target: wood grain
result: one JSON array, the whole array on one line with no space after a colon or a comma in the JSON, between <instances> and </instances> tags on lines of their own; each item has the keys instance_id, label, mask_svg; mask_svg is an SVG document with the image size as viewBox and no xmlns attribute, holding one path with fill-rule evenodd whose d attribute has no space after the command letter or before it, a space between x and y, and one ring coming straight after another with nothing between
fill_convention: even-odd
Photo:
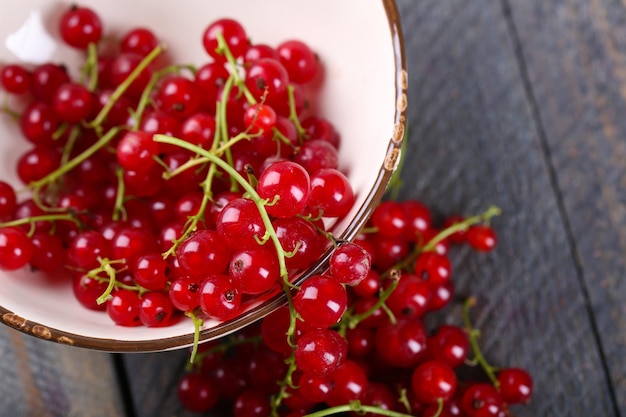
<instances>
[{"instance_id":1,"label":"wood grain","mask_svg":"<svg viewBox=\"0 0 626 417\"><path fill-rule=\"evenodd\" d=\"M0 326L0 415L15 417L119 417L125 415L125 409L111 355L53 343L22 334L5 326Z\"/></svg>"},{"instance_id":2,"label":"wood grain","mask_svg":"<svg viewBox=\"0 0 626 417\"><path fill-rule=\"evenodd\" d=\"M528 69L528 76L542 127L571 236L581 278L595 316L596 333L609 371L619 412L626 415L626 308L623 300L626 293L626 153L626 62L626 5L622 2L595 0L592 1L511 2L511 14L519 35L521 50Z\"/></svg>"}]
</instances>

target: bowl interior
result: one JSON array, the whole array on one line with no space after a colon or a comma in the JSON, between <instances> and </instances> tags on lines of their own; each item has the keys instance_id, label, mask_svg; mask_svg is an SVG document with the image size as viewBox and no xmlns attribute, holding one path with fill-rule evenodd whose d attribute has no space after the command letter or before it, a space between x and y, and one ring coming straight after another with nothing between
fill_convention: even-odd
<instances>
[{"instance_id":1,"label":"bowl interior","mask_svg":"<svg viewBox=\"0 0 626 417\"><path fill-rule=\"evenodd\" d=\"M204 27L219 17L233 17L243 24L252 41L274 45L291 38L304 40L317 52L323 64L325 73L316 105L317 113L327 118L335 125L341 136L340 167L348 175L357 195L357 201L350 215L333 226L335 235L352 238L371 212L373 202L380 197L393 168L393 156L397 156L401 137L396 134L404 122L402 103L404 75L401 40L395 7L391 0L320 0L315 2L276 0L253 2L246 0L181 0L174 2L167 0L82 0L80 4L92 7L102 17L106 34L116 36L136 26L148 26L166 43L168 53L174 61L201 65L209 61L200 41ZM74 299L68 280L63 277L50 278L26 269L15 272L0 272L0 312L5 323L40 337L85 347L115 351L148 351L178 348L192 343L193 326L186 320L167 328L117 327L104 313L87 310ZM45 0L0 2L0 65L16 62L18 58L5 46L5 40L25 22L33 10L40 11L47 31L58 43L51 56L52 61L65 63L74 75L83 59L82 54L60 43L56 21L70 3ZM0 114L0 178L21 187L15 173L16 158L30 146L21 137L17 124L7 115ZM201 335L204 340L234 330L234 324L206 322ZM273 298L247 316L248 321L258 318L282 302Z\"/></svg>"}]
</instances>

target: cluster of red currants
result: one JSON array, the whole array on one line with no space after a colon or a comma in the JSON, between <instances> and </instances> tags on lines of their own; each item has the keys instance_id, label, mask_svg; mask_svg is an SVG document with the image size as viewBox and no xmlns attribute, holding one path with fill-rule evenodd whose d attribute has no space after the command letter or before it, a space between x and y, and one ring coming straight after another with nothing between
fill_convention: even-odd
<instances>
[{"instance_id":1,"label":"cluster of red currants","mask_svg":"<svg viewBox=\"0 0 626 417\"><path fill-rule=\"evenodd\" d=\"M4 112L15 117L26 140L33 146L17 159L17 175L31 193L19 202L14 187L0 181L0 269L13 270L28 266L44 272L72 271L74 292L79 302L91 309L105 309L115 323L125 326L167 326L184 314L223 321L239 314L247 302L283 290L291 274L311 264L331 244L324 221L345 216L356 200L350 183L338 167L339 134L329 121L314 114L307 104L316 90L304 88L321 77L321 62L309 46L300 40L288 40L275 47L252 42L239 21L226 18L210 23L201 37L209 62L199 67L166 62L160 41L149 28L133 28L119 40L105 40L101 18L90 8L73 6L60 17L59 34L68 46L86 51L80 79L73 79L63 65L48 63L29 68L18 64L4 66L0 71L0 85L23 109L3 108Z\"/></svg>"},{"instance_id":2,"label":"cluster of red currants","mask_svg":"<svg viewBox=\"0 0 626 417\"><path fill-rule=\"evenodd\" d=\"M509 406L530 402L533 388L532 378L525 370L518 368L495 369L486 361L477 344L478 331L472 328L468 314L473 298L464 305L465 326L442 325L428 332L423 321L426 313L442 309L451 302L454 288L448 251L451 245L466 243L479 252L490 252L496 245L496 235L488 219L500 212L495 206L478 216L449 218L441 229L434 227L429 209L417 201L385 201L376 208L367 227L354 243L340 243L331 256L327 272L309 279L296 289L288 305L270 314L258 324L224 340L199 346L200 352L179 384L179 398L184 407L199 412L215 409L219 415L256 416L320 417L332 414L441 417L502 417L512 415ZM466 370L481 365L483 380Z\"/></svg>"}]
</instances>

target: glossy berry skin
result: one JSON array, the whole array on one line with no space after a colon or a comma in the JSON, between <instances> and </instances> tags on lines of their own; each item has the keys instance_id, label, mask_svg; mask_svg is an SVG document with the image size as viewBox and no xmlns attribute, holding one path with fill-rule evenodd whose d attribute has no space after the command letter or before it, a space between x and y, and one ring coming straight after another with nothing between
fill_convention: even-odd
<instances>
[{"instance_id":1,"label":"glossy berry skin","mask_svg":"<svg viewBox=\"0 0 626 417\"><path fill-rule=\"evenodd\" d=\"M272 99L276 100L286 93L289 80L287 72L283 65L279 61L269 58L262 58L252 63L248 69L245 82L247 87L255 98L260 101L266 93L268 104L272 105Z\"/></svg>"},{"instance_id":2,"label":"glossy berry skin","mask_svg":"<svg viewBox=\"0 0 626 417\"><path fill-rule=\"evenodd\" d=\"M79 301L82 306L92 310L104 311L107 307L107 303L98 304L97 299L105 292L108 285L106 278L100 281L85 274L80 273L74 275L72 279L72 288L75 298Z\"/></svg>"},{"instance_id":3,"label":"glossy berry skin","mask_svg":"<svg viewBox=\"0 0 626 417\"><path fill-rule=\"evenodd\" d=\"M317 74L319 65L317 58L308 45L301 41L297 40L288 40L278 45L276 49L278 55L281 62L285 67L289 75L290 80L296 83L304 84L313 80Z\"/></svg>"},{"instance_id":4,"label":"glossy berry skin","mask_svg":"<svg viewBox=\"0 0 626 417\"><path fill-rule=\"evenodd\" d=\"M315 275L306 280L301 286L294 298L294 307L304 322L309 326L314 327L325 328L337 323L345 311L347 306L347 296L345 288L337 281L331 277L322 275Z\"/></svg>"},{"instance_id":5,"label":"glossy berry skin","mask_svg":"<svg viewBox=\"0 0 626 417\"><path fill-rule=\"evenodd\" d=\"M473 225L466 233L466 239L469 245L476 250L482 252L488 252L494 249L497 243L497 236L493 228L489 226L485 225Z\"/></svg>"},{"instance_id":6,"label":"glossy berry skin","mask_svg":"<svg viewBox=\"0 0 626 417\"><path fill-rule=\"evenodd\" d=\"M63 66L51 63L47 63L36 66L33 70L32 92L35 97L50 104L58 88L65 83L70 82L70 78L65 67Z\"/></svg>"},{"instance_id":7,"label":"glossy berry skin","mask_svg":"<svg viewBox=\"0 0 626 417\"><path fill-rule=\"evenodd\" d=\"M336 248L332 254L329 263L330 271L331 275L340 282L347 285L356 285L366 278L371 269L371 259L368 253L360 246L354 243L346 243Z\"/></svg>"},{"instance_id":8,"label":"glossy berry skin","mask_svg":"<svg viewBox=\"0 0 626 417\"><path fill-rule=\"evenodd\" d=\"M4 181L0 181L0 220L5 219L10 217L14 214L17 207L17 198L15 190L11 185Z\"/></svg>"},{"instance_id":9,"label":"glossy berry skin","mask_svg":"<svg viewBox=\"0 0 626 417\"><path fill-rule=\"evenodd\" d=\"M111 83L116 87L123 83L134 70L139 65L143 58L142 56L134 53L120 53L114 60L111 65ZM140 72L136 79L132 82L127 91L128 94L133 97L140 97L152 77L152 69L148 66Z\"/></svg>"},{"instance_id":10,"label":"glossy berry skin","mask_svg":"<svg viewBox=\"0 0 626 417\"><path fill-rule=\"evenodd\" d=\"M31 240L33 245L33 253L29 262L32 268L46 272L54 272L60 270L64 265L66 261L66 251L63 240L57 235L45 233L37 233L32 236Z\"/></svg>"},{"instance_id":11,"label":"glossy berry skin","mask_svg":"<svg viewBox=\"0 0 626 417\"><path fill-rule=\"evenodd\" d=\"M172 303L177 309L184 312L191 311L198 307L200 304L200 280L188 278L189 277L180 277L172 281L169 288L169 296Z\"/></svg>"},{"instance_id":12,"label":"glossy berry skin","mask_svg":"<svg viewBox=\"0 0 626 417\"><path fill-rule=\"evenodd\" d=\"M60 123L59 119L52 106L43 101L32 101L23 112L19 121L21 132L28 141L36 145L41 145L52 146L54 143L53 135Z\"/></svg>"},{"instance_id":13,"label":"glossy berry skin","mask_svg":"<svg viewBox=\"0 0 626 417\"><path fill-rule=\"evenodd\" d=\"M436 253L437 252L424 252L418 256L414 265L414 272L416 276L429 283L434 288L447 282L451 279L452 269L451 264L447 256Z\"/></svg>"},{"instance_id":14,"label":"glossy berry skin","mask_svg":"<svg viewBox=\"0 0 626 417\"><path fill-rule=\"evenodd\" d=\"M136 259L133 270L133 274L136 282L141 286L152 291L160 291L165 289L169 273L169 266L168 261L163 258L159 253L149 253L140 256Z\"/></svg>"},{"instance_id":15,"label":"glossy berry skin","mask_svg":"<svg viewBox=\"0 0 626 417\"><path fill-rule=\"evenodd\" d=\"M124 289L118 289L111 294L111 299L106 304L106 310L110 318L118 325L128 327L138 326L142 324L139 315L141 300L136 292Z\"/></svg>"},{"instance_id":16,"label":"glossy berry skin","mask_svg":"<svg viewBox=\"0 0 626 417\"><path fill-rule=\"evenodd\" d=\"M404 212L407 224L405 232L405 238L410 241L423 244L424 242L424 233L432 228L433 224L430 210L423 204L418 201L410 200L399 203Z\"/></svg>"},{"instance_id":17,"label":"glossy berry skin","mask_svg":"<svg viewBox=\"0 0 626 417\"><path fill-rule=\"evenodd\" d=\"M146 172L156 164L155 159L159 151L159 144L153 141L153 135L143 131L127 131L124 135L116 147L117 160L121 167L125 169L143 173Z\"/></svg>"},{"instance_id":18,"label":"glossy berry skin","mask_svg":"<svg viewBox=\"0 0 626 417\"><path fill-rule=\"evenodd\" d=\"M271 203L266 206L266 210L270 215L283 218L294 216L302 211L306 207L310 192L310 178L306 170L298 164L288 161L281 161L273 164L268 167L258 179L257 191L260 197L267 200Z\"/></svg>"},{"instance_id":19,"label":"glossy berry skin","mask_svg":"<svg viewBox=\"0 0 626 417\"><path fill-rule=\"evenodd\" d=\"M216 223L216 228L217 232L227 246L234 249L250 249L258 247L257 239L263 238L266 229L258 209L253 201L245 198L235 198L229 202L219 213Z\"/></svg>"},{"instance_id":20,"label":"glossy berry skin","mask_svg":"<svg viewBox=\"0 0 626 417\"><path fill-rule=\"evenodd\" d=\"M101 20L97 14L92 10L86 7L73 6L62 15L59 22L59 28L61 36L65 43L77 49L86 49L90 43L98 43L101 37L103 29Z\"/></svg>"},{"instance_id":21,"label":"glossy berry skin","mask_svg":"<svg viewBox=\"0 0 626 417\"><path fill-rule=\"evenodd\" d=\"M327 329L306 331L298 340L295 352L295 358L298 369L307 374L317 376L324 376L329 374L334 371L344 358L347 347L346 341L336 331Z\"/></svg>"},{"instance_id":22,"label":"glossy berry skin","mask_svg":"<svg viewBox=\"0 0 626 417\"><path fill-rule=\"evenodd\" d=\"M276 126L277 116L273 108L266 104L258 103L245 108L243 116L243 124L249 132L251 134L256 135L260 134L271 138L273 135L272 129Z\"/></svg>"},{"instance_id":23,"label":"glossy berry skin","mask_svg":"<svg viewBox=\"0 0 626 417\"><path fill-rule=\"evenodd\" d=\"M298 153L294 156L293 160L301 165L312 175L313 175L320 170L326 168L337 169L339 164L339 158L337 149L330 144L330 143L320 139L306 141L299 149Z\"/></svg>"},{"instance_id":24,"label":"glossy berry skin","mask_svg":"<svg viewBox=\"0 0 626 417\"><path fill-rule=\"evenodd\" d=\"M31 240L23 229L16 227L4 227L0 229L0 269L10 271L19 269L27 265L33 254L34 248Z\"/></svg>"},{"instance_id":25,"label":"glossy berry skin","mask_svg":"<svg viewBox=\"0 0 626 417\"><path fill-rule=\"evenodd\" d=\"M109 243L100 232L93 231L85 231L76 236L72 241L68 249L68 259L71 265L80 269L89 270L100 266L99 258L108 258L110 255L110 250Z\"/></svg>"},{"instance_id":26,"label":"glossy berry skin","mask_svg":"<svg viewBox=\"0 0 626 417\"><path fill-rule=\"evenodd\" d=\"M500 393L503 401L509 404L526 404L530 402L533 390L533 381L528 372L520 368L505 368L499 372L497 378L499 383Z\"/></svg>"},{"instance_id":27,"label":"glossy berry skin","mask_svg":"<svg viewBox=\"0 0 626 417\"><path fill-rule=\"evenodd\" d=\"M375 345L379 356L387 363L392 366L400 368L408 368L416 365L424 359L426 355L427 341L427 336L423 325L420 320L398 317L395 324L388 320L380 324L375 333Z\"/></svg>"},{"instance_id":28,"label":"glossy berry skin","mask_svg":"<svg viewBox=\"0 0 626 417\"><path fill-rule=\"evenodd\" d=\"M142 324L148 327L163 327L171 324L174 313L174 307L167 293L155 291L151 291L142 296L139 311L139 317Z\"/></svg>"},{"instance_id":29,"label":"glossy berry skin","mask_svg":"<svg viewBox=\"0 0 626 417\"><path fill-rule=\"evenodd\" d=\"M200 413L208 411L216 405L219 398L219 391L212 379L205 375L197 373L187 373L178 384L177 392L179 401L184 408L191 411Z\"/></svg>"},{"instance_id":30,"label":"glossy berry skin","mask_svg":"<svg viewBox=\"0 0 626 417\"><path fill-rule=\"evenodd\" d=\"M158 40L155 34L150 29L143 27L139 27L131 30L125 34L120 42L120 50L124 53L134 53L143 56L148 55L152 50L158 46Z\"/></svg>"},{"instance_id":31,"label":"glossy berry skin","mask_svg":"<svg viewBox=\"0 0 626 417\"><path fill-rule=\"evenodd\" d=\"M436 333L429 338L427 343L429 356L434 359L447 363L451 367L455 368L463 364L467 358L470 348L468 336L462 328L450 325L442 325L437 329Z\"/></svg>"},{"instance_id":32,"label":"glossy berry skin","mask_svg":"<svg viewBox=\"0 0 626 417\"><path fill-rule=\"evenodd\" d=\"M36 146L25 153L17 160L17 173L19 178L25 185L44 177L52 172L59 167L60 161L60 154L53 148L46 146Z\"/></svg>"},{"instance_id":33,"label":"glossy berry skin","mask_svg":"<svg viewBox=\"0 0 626 417\"><path fill-rule=\"evenodd\" d=\"M30 89L32 82L32 74L27 69L20 65L12 64L3 67L0 71L0 84L4 90L12 94L19 95L27 93Z\"/></svg>"},{"instance_id":34,"label":"glossy berry skin","mask_svg":"<svg viewBox=\"0 0 626 417\"><path fill-rule=\"evenodd\" d=\"M156 101L159 109L180 119L188 117L193 114L197 110L200 103L200 97L196 89L193 81L187 78L180 76L170 76L163 80L160 85L156 94Z\"/></svg>"},{"instance_id":35,"label":"glossy berry skin","mask_svg":"<svg viewBox=\"0 0 626 417\"><path fill-rule=\"evenodd\" d=\"M499 393L491 384L485 383L474 383L467 388L464 392L461 399L461 408L467 417L499 417L503 407L502 400Z\"/></svg>"},{"instance_id":36,"label":"glossy berry skin","mask_svg":"<svg viewBox=\"0 0 626 417\"><path fill-rule=\"evenodd\" d=\"M126 264L130 267L135 264L137 258L143 254L157 251L157 245L156 240L150 231L143 229L125 227L121 229L116 233L111 242L111 259L119 260L124 259Z\"/></svg>"},{"instance_id":37,"label":"glossy berry skin","mask_svg":"<svg viewBox=\"0 0 626 417\"><path fill-rule=\"evenodd\" d=\"M202 278L212 274L221 274L227 267L230 260L230 251L226 248L216 232L209 230L198 230L178 246L176 253L182 269L189 277Z\"/></svg>"},{"instance_id":38,"label":"glossy berry skin","mask_svg":"<svg viewBox=\"0 0 626 417\"><path fill-rule=\"evenodd\" d=\"M364 396L368 386L368 378L363 368L355 362L350 360L346 360L329 376L333 387L326 401L327 404L331 406L343 405L355 400L359 400Z\"/></svg>"},{"instance_id":39,"label":"glossy berry skin","mask_svg":"<svg viewBox=\"0 0 626 417\"><path fill-rule=\"evenodd\" d=\"M387 300L387 305L394 314L398 316L417 318L421 317L428 311L432 294L432 290L429 284L413 274L406 274L401 277L397 287L392 293Z\"/></svg>"},{"instance_id":40,"label":"glossy berry skin","mask_svg":"<svg viewBox=\"0 0 626 417\"><path fill-rule=\"evenodd\" d=\"M412 390L420 402L427 404L432 404L436 403L440 400L446 401L450 399L456 391L457 385L457 378L452 367L445 362L434 360L430 360L419 365L414 371L412 375Z\"/></svg>"},{"instance_id":41,"label":"glossy berry skin","mask_svg":"<svg viewBox=\"0 0 626 417\"><path fill-rule=\"evenodd\" d=\"M270 406L268 397L260 391L256 390L247 390L238 395L233 405L233 417L264 417L270 415Z\"/></svg>"},{"instance_id":42,"label":"glossy berry skin","mask_svg":"<svg viewBox=\"0 0 626 417\"><path fill-rule=\"evenodd\" d=\"M222 35L227 46L230 51L235 58L244 56L249 46L248 37L242 25L236 20L227 18L223 18L215 21L208 26L205 30L202 37L202 41L205 51L216 60L221 61L225 60L224 56L217 51L218 45L218 33Z\"/></svg>"},{"instance_id":43,"label":"glossy berry skin","mask_svg":"<svg viewBox=\"0 0 626 417\"><path fill-rule=\"evenodd\" d=\"M304 268L308 266L320 256L323 248L322 246L325 242L323 238L309 222L299 217L291 217L289 218L277 218L273 223L279 241L285 252L291 255L285 259L286 265L288 269L295 269Z\"/></svg>"},{"instance_id":44,"label":"glossy berry skin","mask_svg":"<svg viewBox=\"0 0 626 417\"><path fill-rule=\"evenodd\" d=\"M53 101L54 110L61 120L70 123L76 123L89 117L95 108L96 104L95 96L83 85L75 83L67 83L60 86L55 93Z\"/></svg>"},{"instance_id":45,"label":"glossy berry skin","mask_svg":"<svg viewBox=\"0 0 626 417\"><path fill-rule=\"evenodd\" d=\"M240 310L241 302L241 294L231 283L227 275L212 275L202 281L200 289L200 306L203 312L211 318L218 320L226 320L235 317Z\"/></svg>"},{"instance_id":46,"label":"glossy berry skin","mask_svg":"<svg viewBox=\"0 0 626 417\"><path fill-rule=\"evenodd\" d=\"M354 204L355 198L353 189L348 179L343 173L336 169L332 168L323 168L317 170L311 177L311 189L309 201L309 206L314 212L318 212L325 217L343 217L348 213Z\"/></svg>"},{"instance_id":47,"label":"glossy berry skin","mask_svg":"<svg viewBox=\"0 0 626 417\"><path fill-rule=\"evenodd\" d=\"M299 392L302 397L313 403L320 403L326 401L333 388L330 376L319 377L311 375L303 374L299 381Z\"/></svg>"},{"instance_id":48,"label":"glossy berry skin","mask_svg":"<svg viewBox=\"0 0 626 417\"><path fill-rule=\"evenodd\" d=\"M236 252L231 258L229 266L229 275L234 285L244 294L259 294L274 288L278 281L280 275L278 262L275 252L261 247L257 249L244 250Z\"/></svg>"},{"instance_id":49,"label":"glossy berry skin","mask_svg":"<svg viewBox=\"0 0 626 417\"><path fill-rule=\"evenodd\" d=\"M405 213L400 204L400 203L393 201L384 201L377 206L374 211L371 218L372 225L377 228L379 235L389 238L395 238L403 236L407 228L407 221Z\"/></svg>"}]
</instances>

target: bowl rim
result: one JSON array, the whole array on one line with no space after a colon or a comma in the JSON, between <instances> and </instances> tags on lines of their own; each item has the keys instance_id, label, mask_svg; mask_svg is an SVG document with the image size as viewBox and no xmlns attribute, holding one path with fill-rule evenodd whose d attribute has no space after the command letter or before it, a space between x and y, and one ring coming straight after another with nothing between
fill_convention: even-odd
<instances>
[{"instance_id":1,"label":"bowl rim","mask_svg":"<svg viewBox=\"0 0 626 417\"><path fill-rule=\"evenodd\" d=\"M399 13L395 0L380 0L383 4L387 18L393 45L395 73L395 100L394 127L389 139L386 156L377 176L375 183L351 222L339 237L339 241L352 241L368 220L376 206L380 202L397 167L405 138L408 80L404 41ZM123 340L85 336L49 327L20 316L0 305L0 322L12 328L37 338L58 343L100 351L124 353L154 352L180 349L194 345L194 332L165 338L140 340ZM221 323L217 326L200 330L199 341L202 343L225 336L257 321L287 303L286 295L280 291L275 295L238 317ZM317 262L301 273L293 284L299 285L309 277L323 272L327 269L328 261L332 253L330 247Z\"/></svg>"}]
</instances>

